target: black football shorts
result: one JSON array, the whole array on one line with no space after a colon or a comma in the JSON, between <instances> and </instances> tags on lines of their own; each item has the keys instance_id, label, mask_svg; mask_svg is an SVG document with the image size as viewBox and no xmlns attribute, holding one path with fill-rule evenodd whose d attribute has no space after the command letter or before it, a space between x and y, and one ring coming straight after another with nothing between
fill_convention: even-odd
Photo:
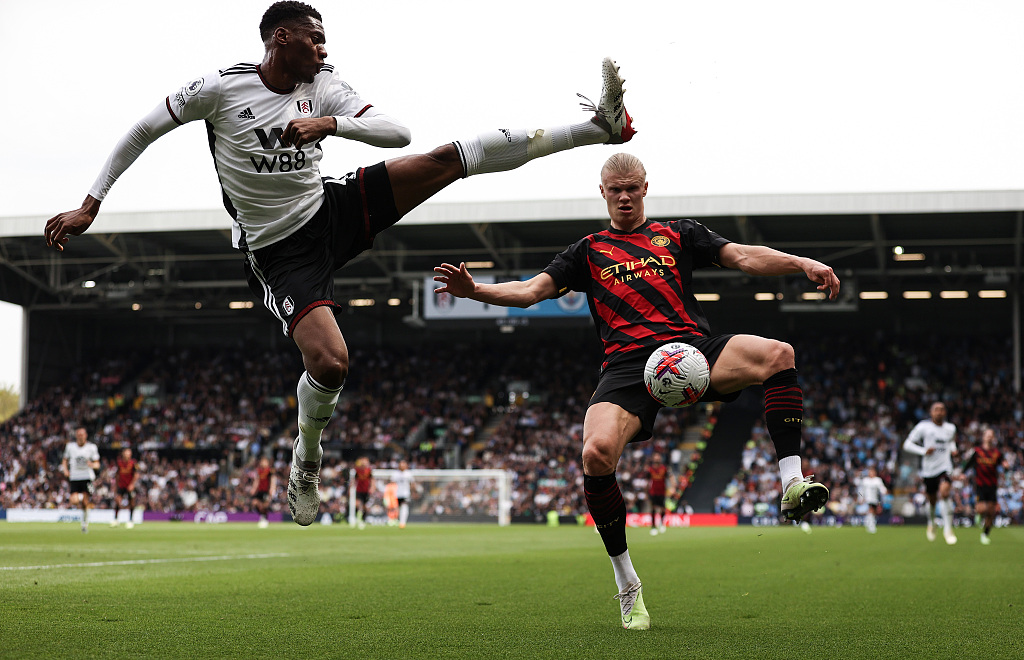
<instances>
[{"instance_id":1,"label":"black football shorts","mask_svg":"<svg viewBox=\"0 0 1024 660\"><path fill-rule=\"evenodd\" d=\"M998 501L997 492L997 486L976 486L976 498L978 502L984 502L995 503Z\"/></svg>"},{"instance_id":2,"label":"black football shorts","mask_svg":"<svg viewBox=\"0 0 1024 660\"><path fill-rule=\"evenodd\" d=\"M662 407L649 393L643 379L643 369L654 348L633 350L625 356L612 360L600 375L598 385L589 405L601 402L610 402L637 416L641 422L641 428L630 442L647 441L652 435L657 414ZM691 344L703 353L712 369L726 343L735 335L726 334L709 337L687 336L679 337L677 341ZM717 401L729 402L738 399L740 392L721 395L710 386L700 400L704 402Z\"/></svg>"},{"instance_id":3,"label":"black football shorts","mask_svg":"<svg viewBox=\"0 0 1024 660\"><path fill-rule=\"evenodd\" d=\"M93 485L92 480L85 479L87 480L69 480L69 487L70 493L85 493L91 495L93 492Z\"/></svg>"},{"instance_id":4,"label":"black football shorts","mask_svg":"<svg viewBox=\"0 0 1024 660\"><path fill-rule=\"evenodd\" d=\"M306 224L289 236L268 246L246 252L245 272L250 289L281 322L284 335L290 336L297 322L318 306L340 307L334 300L333 273L359 254L371 247L376 234L391 226L400 219L395 204L390 180L383 162L356 171L341 179L323 178L324 195L321 207Z\"/></svg>"},{"instance_id":5,"label":"black football shorts","mask_svg":"<svg viewBox=\"0 0 1024 660\"><path fill-rule=\"evenodd\" d=\"M932 477L924 477L923 480L927 494L934 495L938 492L940 483L945 482L949 483L951 480L949 476L946 472L944 472Z\"/></svg>"}]
</instances>

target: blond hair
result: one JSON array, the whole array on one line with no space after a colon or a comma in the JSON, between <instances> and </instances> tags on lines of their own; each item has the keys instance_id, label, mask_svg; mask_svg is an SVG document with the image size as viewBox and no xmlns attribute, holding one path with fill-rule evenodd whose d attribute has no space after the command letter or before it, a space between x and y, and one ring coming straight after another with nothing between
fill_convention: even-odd
<instances>
[{"instance_id":1,"label":"blond hair","mask_svg":"<svg viewBox=\"0 0 1024 660\"><path fill-rule=\"evenodd\" d=\"M627 176L633 174L639 174L642 181L646 181L646 171L641 161L636 157L630 154L624 153L616 153L606 160L601 170L601 179L603 180L607 174L614 174L622 176Z\"/></svg>"}]
</instances>

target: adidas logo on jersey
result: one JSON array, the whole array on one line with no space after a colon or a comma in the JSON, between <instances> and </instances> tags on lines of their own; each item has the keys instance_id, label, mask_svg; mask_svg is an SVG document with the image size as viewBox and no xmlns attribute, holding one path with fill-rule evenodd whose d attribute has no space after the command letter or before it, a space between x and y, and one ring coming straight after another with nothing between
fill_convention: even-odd
<instances>
[{"instance_id":1,"label":"adidas logo on jersey","mask_svg":"<svg viewBox=\"0 0 1024 660\"><path fill-rule=\"evenodd\" d=\"M246 109L237 115L238 118L243 119L255 119L255 116L248 106Z\"/></svg>"}]
</instances>

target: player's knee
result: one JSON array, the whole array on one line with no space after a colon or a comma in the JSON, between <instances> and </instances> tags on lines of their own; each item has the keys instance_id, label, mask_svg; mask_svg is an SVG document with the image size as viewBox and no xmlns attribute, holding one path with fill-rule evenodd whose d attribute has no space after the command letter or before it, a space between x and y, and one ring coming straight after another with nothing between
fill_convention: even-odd
<instances>
[{"instance_id":1,"label":"player's knee","mask_svg":"<svg viewBox=\"0 0 1024 660\"><path fill-rule=\"evenodd\" d=\"M424 156L433 162L435 171L441 172L445 180L455 180L462 177L465 173L463 164L457 150L454 145L449 143L436 148Z\"/></svg>"},{"instance_id":2,"label":"player's knee","mask_svg":"<svg viewBox=\"0 0 1024 660\"><path fill-rule=\"evenodd\" d=\"M335 388L341 386L346 380L349 369L349 363L348 356L342 352L324 352L318 354L311 359L307 360L307 370L317 382L327 387Z\"/></svg>"},{"instance_id":3,"label":"player's knee","mask_svg":"<svg viewBox=\"0 0 1024 660\"><path fill-rule=\"evenodd\" d=\"M787 369L795 368L795 352L793 348L790 344L779 341L774 341L768 354L765 362L768 372L767 377Z\"/></svg>"},{"instance_id":4,"label":"player's knee","mask_svg":"<svg viewBox=\"0 0 1024 660\"><path fill-rule=\"evenodd\" d=\"M447 143L436 148L425 155L429 158L442 166L452 166L457 165L461 166L461 160L455 147L452 143Z\"/></svg>"},{"instance_id":5,"label":"player's knee","mask_svg":"<svg viewBox=\"0 0 1024 660\"><path fill-rule=\"evenodd\" d=\"M582 455L583 466L585 474L593 476L600 476L613 473L617 463L617 457L611 447L611 443L603 443L598 440L592 440L584 443Z\"/></svg>"}]
</instances>

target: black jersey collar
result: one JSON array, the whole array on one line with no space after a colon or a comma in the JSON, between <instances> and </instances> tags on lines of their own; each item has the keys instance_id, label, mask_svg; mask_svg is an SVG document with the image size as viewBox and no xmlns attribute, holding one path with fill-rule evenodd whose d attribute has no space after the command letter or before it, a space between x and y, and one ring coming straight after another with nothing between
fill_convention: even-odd
<instances>
[{"instance_id":1,"label":"black jersey collar","mask_svg":"<svg viewBox=\"0 0 1024 660\"><path fill-rule=\"evenodd\" d=\"M617 229L610 225L609 226L608 231L613 234L620 235L627 235L641 232L645 228L651 223L651 219L646 218L644 222L639 225L634 229L629 231L621 230Z\"/></svg>"}]
</instances>

